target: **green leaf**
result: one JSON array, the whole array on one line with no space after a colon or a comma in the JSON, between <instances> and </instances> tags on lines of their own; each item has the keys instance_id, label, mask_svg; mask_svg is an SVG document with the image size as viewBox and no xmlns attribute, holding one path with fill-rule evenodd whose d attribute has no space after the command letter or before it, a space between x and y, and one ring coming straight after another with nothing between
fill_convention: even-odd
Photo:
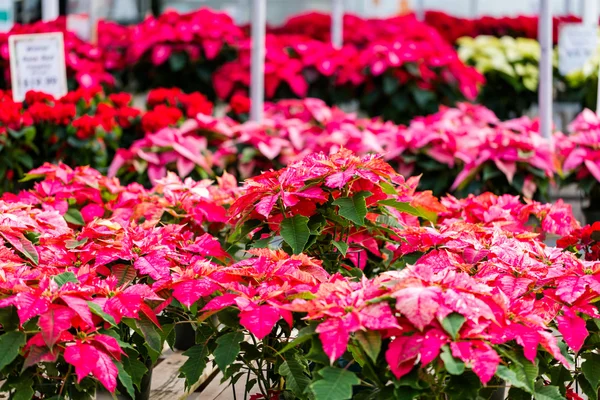
<instances>
[{"instance_id":1,"label":"green leaf","mask_svg":"<svg viewBox=\"0 0 600 400\"><path fill-rule=\"evenodd\" d=\"M382 88L384 93L389 96L395 92L399 86L399 79L395 76L387 74L383 76L382 83Z\"/></svg>"},{"instance_id":2,"label":"green leaf","mask_svg":"<svg viewBox=\"0 0 600 400\"><path fill-rule=\"evenodd\" d=\"M185 363L180 367L180 372L185 376L186 382L186 387L188 388L198 382L203 372L206 367L208 351L207 347L203 345L195 345L183 353L183 355L188 357Z\"/></svg>"},{"instance_id":3,"label":"green leaf","mask_svg":"<svg viewBox=\"0 0 600 400\"><path fill-rule=\"evenodd\" d=\"M442 326L446 331L453 339L457 338L458 333L465 321L465 317L458 313L454 312L445 317L442 322Z\"/></svg>"},{"instance_id":4,"label":"green leaf","mask_svg":"<svg viewBox=\"0 0 600 400\"><path fill-rule=\"evenodd\" d=\"M359 226L364 226L364 220L367 214L367 210L365 198L371 196L373 193L366 191L357 192L353 197L345 197L339 198L331 203L339 207L339 215L351 221Z\"/></svg>"},{"instance_id":5,"label":"green leaf","mask_svg":"<svg viewBox=\"0 0 600 400\"><path fill-rule=\"evenodd\" d=\"M338 241L332 241L332 243L340 253L341 255L345 257L349 248L349 246L346 242Z\"/></svg>"},{"instance_id":6,"label":"green leaf","mask_svg":"<svg viewBox=\"0 0 600 400\"><path fill-rule=\"evenodd\" d=\"M7 306L9 307L0 308L0 324L4 331L9 331L18 329L20 323L16 307L12 306Z\"/></svg>"},{"instance_id":7,"label":"green leaf","mask_svg":"<svg viewBox=\"0 0 600 400\"><path fill-rule=\"evenodd\" d=\"M135 390L133 384L132 377L127 372L124 368L123 364L121 362L115 361L115 365L117 366L118 370L118 378L121 383L125 388L128 394L131 398L135 398Z\"/></svg>"},{"instance_id":8,"label":"green leaf","mask_svg":"<svg viewBox=\"0 0 600 400\"><path fill-rule=\"evenodd\" d=\"M278 355L282 354L292 349L297 347L301 344L311 339L316 333L316 325L314 324L305 327L301 329L295 339L291 341L281 350L276 354Z\"/></svg>"},{"instance_id":9,"label":"green leaf","mask_svg":"<svg viewBox=\"0 0 600 400\"><path fill-rule=\"evenodd\" d=\"M57 284L60 288L61 287L68 282L76 283L80 283L79 282L77 278L73 272L65 272L54 276L53 279Z\"/></svg>"},{"instance_id":10,"label":"green leaf","mask_svg":"<svg viewBox=\"0 0 600 400\"><path fill-rule=\"evenodd\" d=\"M290 357L279 366L279 374L285 377L285 387L293 393L299 398L302 398L308 385L310 384L311 380L307 374L305 366L295 357Z\"/></svg>"},{"instance_id":11,"label":"green leaf","mask_svg":"<svg viewBox=\"0 0 600 400\"><path fill-rule=\"evenodd\" d=\"M301 254L310 237L310 231L308 224L309 219L301 215L296 215L293 217L284 219L281 223L281 235L284 241L291 247L294 254Z\"/></svg>"},{"instance_id":12,"label":"green leaf","mask_svg":"<svg viewBox=\"0 0 600 400\"><path fill-rule=\"evenodd\" d=\"M112 275L116 277L119 286L130 283L136 278L137 274L136 269L130 264L118 264L111 267Z\"/></svg>"},{"instance_id":13,"label":"green leaf","mask_svg":"<svg viewBox=\"0 0 600 400\"><path fill-rule=\"evenodd\" d=\"M412 206L406 202L400 202L393 199L380 200L378 204L392 207L396 209L401 212L407 213L415 216L420 217L432 222L436 222L438 217L437 213L432 211L426 210L420 207L416 208Z\"/></svg>"},{"instance_id":14,"label":"green leaf","mask_svg":"<svg viewBox=\"0 0 600 400\"><path fill-rule=\"evenodd\" d=\"M450 374L455 375L462 375L465 369L465 364L461 361L453 357L447 345L444 345L440 357L444 363L446 369Z\"/></svg>"},{"instance_id":15,"label":"green leaf","mask_svg":"<svg viewBox=\"0 0 600 400\"><path fill-rule=\"evenodd\" d=\"M15 391L11 399L14 400L31 400L36 392L33 389L33 379L26 379L19 382L13 386Z\"/></svg>"},{"instance_id":16,"label":"green leaf","mask_svg":"<svg viewBox=\"0 0 600 400\"><path fill-rule=\"evenodd\" d=\"M86 238L83 239L78 241L76 240L69 240L65 242L65 247L70 250L72 250L86 243L87 243L88 239Z\"/></svg>"},{"instance_id":17,"label":"green leaf","mask_svg":"<svg viewBox=\"0 0 600 400\"><path fill-rule=\"evenodd\" d=\"M231 332L220 337L216 340L217 346L213 353L214 355L215 361L221 371L225 371L228 366L234 362L240 351L240 343L244 338L244 334L239 331Z\"/></svg>"},{"instance_id":18,"label":"green leaf","mask_svg":"<svg viewBox=\"0 0 600 400\"><path fill-rule=\"evenodd\" d=\"M534 400L566 400L565 396L562 396L558 387L554 386L543 386L535 391L534 396Z\"/></svg>"},{"instance_id":19,"label":"green leaf","mask_svg":"<svg viewBox=\"0 0 600 400\"><path fill-rule=\"evenodd\" d=\"M187 62L187 56L182 52L175 52L170 55L169 60L169 64L173 72L178 72L180 71L186 66Z\"/></svg>"},{"instance_id":20,"label":"green leaf","mask_svg":"<svg viewBox=\"0 0 600 400\"><path fill-rule=\"evenodd\" d=\"M346 400L352 398L353 386L360 384L360 379L352 372L347 370L330 367L326 367L316 372L324 378L312 383L310 386L317 400Z\"/></svg>"},{"instance_id":21,"label":"green leaf","mask_svg":"<svg viewBox=\"0 0 600 400\"><path fill-rule=\"evenodd\" d=\"M374 363L376 364L379 353L381 349L381 336L379 332L375 331L358 331L354 334L357 340L365 352Z\"/></svg>"},{"instance_id":22,"label":"green leaf","mask_svg":"<svg viewBox=\"0 0 600 400\"><path fill-rule=\"evenodd\" d=\"M0 335L0 370L1 370L15 360L19 353L20 348L25 345L26 341L26 334L22 332L18 331L12 331Z\"/></svg>"},{"instance_id":23,"label":"green leaf","mask_svg":"<svg viewBox=\"0 0 600 400\"><path fill-rule=\"evenodd\" d=\"M133 351L126 351L129 356L122 359L123 365L126 370L130 376L134 385L141 391L141 382L144 376L148 371L148 369L144 363L139 360Z\"/></svg>"},{"instance_id":24,"label":"green leaf","mask_svg":"<svg viewBox=\"0 0 600 400\"><path fill-rule=\"evenodd\" d=\"M398 194L397 191L394 186L389 183L383 181L379 183L379 185L384 193L387 194L392 195L396 195Z\"/></svg>"},{"instance_id":25,"label":"green leaf","mask_svg":"<svg viewBox=\"0 0 600 400\"><path fill-rule=\"evenodd\" d=\"M600 355L593 353L587 353L583 355L584 361L581 366L582 371L585 377L592 387L597 391L600 384Z\"/></svg>"},{"instance_id":26,"label":"green leaf","mask_svg":"<svg viewBox=\"0 0 600 400\"><path fill-rule=\"evenodd\" d=\"M163 349L163 342L160 334L157 330L156 326L153 322L148 319L135 320L135 324L142 334L145 339L147 344L149 348L159 353L161 353Z\"/></svg>"},{"instance_id":27,"label":"green leaf","mask_svg":"<svg viewBox=\"0 0 600 400\"><path fill-rule=\"evenodd\" d=\"M102 318L107 322L113 326L117 326L116 322L113 317L103 311L101 307L97 304L90 301L87 301L88 305L92 313Z\"/></svg>"},{"instance_id":28,"label":"green leaf","mask_svg":"<svg viewBox=\"0 0 600 400\"><path fill-rule=\"evenodd\" d=\"M478 396L481 388L481 383L478 377L472 371L466 371L461 375L455 375L451 376L446 385L444 393L449 400L479 400L482 398ZM512 400L514 399L508 397Z\"/></svg>"},{"instance_id":29,"label":"green leaf","mask_svg":"<svg viewBox=\"0 0 600 400\"><path fill-rule=\"evenodd\" d=\"M83 226L85 223L83 219L82 215L80 211L74 208L69 208L63 217L67 222L72 224L74 225Z\"/></svg>"},{"instance_id":30,"label":"green leaf","mask_svg":"<svg viewBox=\"0 0 600 400\"><path fill-rule=\"evenodd\" d=\"M524 390L532 394L535 390L535 380L538 374L538 370L537 366L528 361L522 364L513 363L508 367L504 365L499 365L496 372L496 375L514 387Z\"/></svg>"},{"instance_id":31,"label":"green leaf","mask_svg":"<svg viewBox=\"0 0 600 400\"><path fill-rule=\"evenodd\" d=\"M413 88L412 95L419 108L427 108L428 105L436 101L436 96L433 92L425 90L418 88Z\"/></svg>"}]
</instances>

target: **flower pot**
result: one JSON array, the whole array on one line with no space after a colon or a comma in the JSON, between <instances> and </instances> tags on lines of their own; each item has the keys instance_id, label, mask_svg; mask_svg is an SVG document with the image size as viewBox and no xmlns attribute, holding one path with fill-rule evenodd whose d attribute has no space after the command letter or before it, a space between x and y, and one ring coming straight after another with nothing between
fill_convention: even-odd
<instances>
[{"instance_id":1,"label":"flower pot","mask_svg":"<svg viewBox=\"0 0 600 400\"><path fill-rule=\"evenodd\" d=\"M501 387L494 391L490 398L490 400L504 400L506 399L506 395L507 389L506 387Z\"/></svg>"},{"instance_id":2,"label":"flower pot","mask_svg":"<svg viewBox=\"0 0 600 400\"><path fill-rule=\"evenodd\" d=\"M195 345L195 337L196 333L191 324L187 323L183 324L175 324L175 339L174 348L183 351L187 350Z\"/></svg>"},{"instance_id":3,"label":"flower pot","mask_svg":"<svg viewBox=\"0 0 600 400\"><path fill-rule=\"evenodd\" d=\"M151 388L152 374L153 368L152 361L153 360L149 359L145 361L147 371L142 378L140 386L140 390L134 385L135 393L134 399L127 394L127 391L119 381L117 381L117 390L121 393L117 397L118 400L150 400Z\"/></svg>"}]
</instances>

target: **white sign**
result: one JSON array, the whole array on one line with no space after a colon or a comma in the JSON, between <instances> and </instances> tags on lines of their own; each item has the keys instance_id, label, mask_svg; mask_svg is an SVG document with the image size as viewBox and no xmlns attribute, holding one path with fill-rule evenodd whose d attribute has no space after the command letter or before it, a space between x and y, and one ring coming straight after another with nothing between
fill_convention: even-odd
<instances>
[{"instance_id":1,"label":"white sign","mask_svg":"<svg viewBox=\"0 0 600 400\"><path fill-rule=\"evenodd\" d=\"M23 101L27 92L31 90L41 91L57 97L63 97L67 92L67 84L64 45L64 38L61 32L39 34L13 35L9 36L9 50L12 91L14 101Z\"/></svg>"},{"instance_id":2,"label":"white sign","mask_svg":"<svg viewBox=\"0 0 600 400\"><path fill-rule=\"evenodd\" d=\"M596 53L598 29L597 26L592 26L581 24L565 24L561 26L559 36L559 71L562 75L566 75L572 72L580 70L589 59Z\"/></svg>"},{"instance_id":3,"label":"white sign","mask_svg":"<svg viewBox=\"0 0 600 400\"><path fill-rule=\"evenodd\" d=\"M10 30L14 24L14 0L0 0L0 32L6 32Z\"/></svg>"}]
</instances>

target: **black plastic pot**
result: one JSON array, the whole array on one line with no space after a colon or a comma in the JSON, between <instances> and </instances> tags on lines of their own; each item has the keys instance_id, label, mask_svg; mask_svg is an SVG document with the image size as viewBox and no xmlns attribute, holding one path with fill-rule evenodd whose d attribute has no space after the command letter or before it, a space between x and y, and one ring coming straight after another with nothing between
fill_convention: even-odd
<instances>
[{"instance_id":1,"label":"black plastic pot","mask_svg":"<svg viewBox=\"0 0 600 400\"><path fill-rule=\"evenodd\" d=\"M118 380L117 385L117 390L121 393L117 397L118 400L150 400L151 388L152 374L153 370L152 359L145 360L146 368L148 369L146 373L142 378L140 385L140 390L134 385L135 393L134 399L127 394L127 391Z\"/></svg>"},{"instance_id":2,"label":"black plastic pot","mask_svg":"<svg viewBox=\"0 0 600 400\"><path fill-rule=\"evenodd\" d=\"M187 350L195 345L195 337L196 333L191 324L187 323L183 324L175 324L175 337L174 348L183 351Z\"/></svg>"}]
</instances>

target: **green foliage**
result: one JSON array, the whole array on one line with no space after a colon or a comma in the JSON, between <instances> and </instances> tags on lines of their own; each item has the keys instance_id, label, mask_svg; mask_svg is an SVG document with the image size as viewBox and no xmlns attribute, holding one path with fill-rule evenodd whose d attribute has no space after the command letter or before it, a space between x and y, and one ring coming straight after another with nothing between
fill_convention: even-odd
<instances>
[{"instance_id":1,"label":"green foliage","mask_svg":"<svg viewBox=\"0 0 600 400\"><path fill-rule=\"evenodd\" d=\"M353 372L347 370L330 367L326 367L318 371L318 374L323 378L312 383L310 387L314 394L315 394L316 400L346 400L352 398L353 386L357 385L361 382Z\"/></svg>"},{"instance_id":2,"label":"green foliage","mask_svg":"<svg viewBox=\"0 0 600 400\"><path fill-rule=\"evenodd\" d=\"M309 240L310 232L308 225L308 218L300 215L296 215L291 218L284 219L281 224L281 235L283 239L292 249L293 254L300 254L304 249Z\"/></svg>"}]
</instances>

